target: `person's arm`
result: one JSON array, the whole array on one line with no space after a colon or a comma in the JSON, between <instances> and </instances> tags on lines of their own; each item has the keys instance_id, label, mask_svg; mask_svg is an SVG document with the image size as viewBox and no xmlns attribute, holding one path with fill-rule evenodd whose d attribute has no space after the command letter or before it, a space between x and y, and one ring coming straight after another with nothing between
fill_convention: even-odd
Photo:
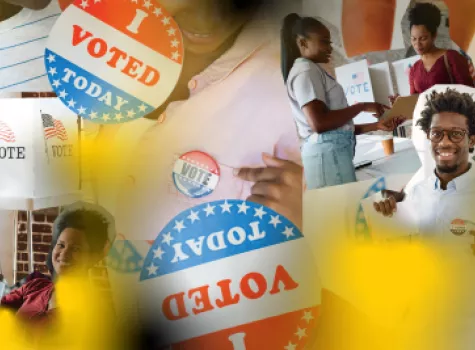
<instances>
[{"instance_id":1,"label":"person's arm","mask_svg":"<svg viewBox=\"0 0 475 350\"><path fill-rule=\"evenodd\" d=\"M470 74L469 65L467 59L455 50L448 50L446 54L449 65L453 76L454 84L460 84L473 87L474 83L473 79Z\"/></svg>"},{"instance_id":2,"label":"person's arm","mask_svg":"<svg viewBox=\"0 0 475 350\"><path fill-rule=\"evenodd\" d=\"M355 134L358 135L367 133L375 131L384 131L389 132L394 130L407 119L401 116L397 116L389 119L383 120L379 120L378 122L372 123L355 125Z\"/></svg>"},{"instance_id":3,"label":"person's arm","mask_svg":"<svg viewBox=\"0 0 475 350\"><path fill-rule=\"evenodd\" d=\"M14 309L18 309L22 306L23 302L23 298L27 284L26 284L16 289L4 296L2 298L0 302L0 307L2 307Z\"/></svg>"},{"instance_id":4,"label":"person's arm","mask_svg":"<svg viewBox=\"0 0 475 350\"><path fill-rule=\"evenodd\" d=\"M412 95L417 94L416 87L415 89L414 76L414 67L413 65L410 69L409 74L410 93L410 95Z\"/></svg>"},{"instance_id":5,"label":"person's arm","mask_svg":"<svg viewBox=\"0 0 475 350\"><path fill-rule=\"evenodd\" d=\"M40 10L45 8L49 5L52 0L0 0L0 2L2 1L10 4L19 6L35 10Z\"/></svg>"}]
</instances>

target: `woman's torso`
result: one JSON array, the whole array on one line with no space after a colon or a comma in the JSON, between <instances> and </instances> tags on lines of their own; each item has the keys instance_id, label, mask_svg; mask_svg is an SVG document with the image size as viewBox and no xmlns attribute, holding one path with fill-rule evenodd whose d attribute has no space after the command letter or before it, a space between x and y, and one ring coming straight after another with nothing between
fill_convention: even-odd
<instances>
[{"instance_id":1,"label":"woman's torso","mask_svg":"<svg viewBox=\"0 0 475 350\"><path fill-rule=\"evenodd\" d=\"M298 58L295 62L289 74L287 82L287 91L290 98L291 106L295 121L297 125L299 135L302 140L306 139L310 136L315 133L310 127L298 101L299 99L296 95L298 93L298 87L295 86L296 78L303 74L308 75L311 80L315 82L315 86L317 90L324 89L317 92L321 97L316 99L321 100L327 106L329 110L337 110L346 108L348 105L343 87L320 66L305 58ZM352 120L336 130L345 130L354 131L354 126L353 121Z\"/></svg>"}]
</instances>

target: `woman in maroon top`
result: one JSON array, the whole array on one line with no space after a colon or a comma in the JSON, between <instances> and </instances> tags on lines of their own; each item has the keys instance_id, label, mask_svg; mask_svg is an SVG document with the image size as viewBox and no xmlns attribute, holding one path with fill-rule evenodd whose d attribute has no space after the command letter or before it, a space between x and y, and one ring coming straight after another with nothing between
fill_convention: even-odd
<instances>
[{"instance_id":1,"label":"woman in maroon top","mask_svg":"<svg viewBox=\"0 0 475 350\"><path fill-rule=\"evenodd\" d=\"M441 21L441 12L436 6L430 3L418 3L410 11L409 15L411 35L411 43L415 50L421 57L411 68L409 77L410 83L411 94L418 94L422 93L436 84L460 84L469 86L473 86L473 81L469 71L469 66L467 60L455 50L447 50L436 47L435 42L437 35L437 30Z\"/></svg>"},{"instance_id":2,"label":"woman in maroon top","mask_svg":"<svg viewBox=\"0 0 475 350\"><path fill-rule=\"evenodd\" d=\"M55 221L53 231L53 239L47 262L48 268L53 276L53 280L44 275L35 276L21 287L13 291L1 299L1 306L14 309L19 317L25 320L37 320L49 315L56 307L54 283L61 276L73 272L84 276L87 281L87 271L105 256L109 242L113 240L113 222L109 214L100 208L90 209L83 203L77 203L62 212Z\"/></svg>"}]
</instances>

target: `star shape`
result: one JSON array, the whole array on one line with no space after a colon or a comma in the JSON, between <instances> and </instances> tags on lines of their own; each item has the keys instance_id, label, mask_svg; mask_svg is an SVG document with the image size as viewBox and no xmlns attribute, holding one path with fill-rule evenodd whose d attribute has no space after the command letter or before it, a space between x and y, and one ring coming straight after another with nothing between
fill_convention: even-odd
<instances>
[{"instance_id":1,"label":"star shape","mask_svg":"<svg viewBox=\"0 0 475 350\"><path fill-rule=\"evenodd\" d=\"M166 17L162 19L162 23L165 25L169 25L170 23L170 18L168 17Z\"/></svg>"},{"instance_id":2,"label":"star shape","mask_svg":"<svg viewBox=\"0 0 475 350\"><path fill-rule=\"evenodd\" d=\"M247 209L251 208L245 204L247 203L243 202L237 207L239 208L238 213L242 213L247 214Z\"/></svg>"},{"instance_id":3,"label":"star shape","mask_svg":"<svg viewBox=\"0 0 475 350\"><path fill-rule=\"evenodd\" d=\"M286 350L296 350L296 345L291 342L290 341L288 345L283 348Z\"/></svg>"},{"instance_id":4,"label":"star shape","mask_svg":"<svg viewBox=\"0 0 475 350\"><path fill-rule=\"evenodd\" d=\"M154 275L155 275L158 269L158 267L153 264L153 261L148 268L147 266L147 268L149 276Z\"/></svg>"},{"instance_id":5,"label":"star shape","mask_svg":"<svg viewBox=\"0 0 475 350\"><path fill-rule=\"evenodd\" d=\"M154 12L153 12L155 15L157 17L162 14L162 9L160 8L155 7Z\"/></svg>"},{"instance_id":6,"label":"star shape","mask_svg":"<svg viewBox=\"0 0 475 350\"><path fill-rule=\"evenodd\" d=\"M78 110L79 115L80 114L82 114L86 113L86 107L85 109L82 105Z\"/></svg>"},{"instance_id":7,"label":"star shape","mask_svg":"<svg viewBox=\"0 0 475 350\"><path fill-rule=\"evenodd\" d=\"M161 260L163 255L166 253L159 247L157 249L153 251L154 253L154 258L157 258Z\"/></svg>"},{"instance_id":8,"label":"star shape","mask_svg":"<svg viewBox=\"0 0 475 350\"><path fill-rule=\"evenodd\" d=\"M139 111L141 112L145 112L145 111L147 107L142 103L143 104L139 106Z\"/></svg>"},{"instance_id":9,"label":"star shape","mask_svg":"<svg viewBox=\"0 0 475 350\"><path fill-rule=\"evenodd\" d=\"M65 99L68 94L64 89L59 93L59 97Z\"/></svg>"},{"instance_id":10,"label":"star shape","mask_svg":"<svg viewBox=\"0 0 475 350\"><path fill-rule=\"evenodd\" d=\"M163 235L162 244L166 243L166 244L170 245L171 241L175 239L172 237L170 232L168 233L167 233Z\"/></svg>"},{"instance_id":11,"label":"star shape","mask_svg":"<svg viewBox=\"0 0 475 350\"><path fill-rule=\"evenodd\" d=\"M203 209L206 213L207 218L209 215L213 215L215 214L214 211L215 206L211 206L208 202L208 206L204 209Z\"/></svg>"},{"instance_id":12,"label":"star shape","mask_svg":"<svg viewBox=\"0 0 475 350\"><path fill-rule=\"evenodd\" d=\"M175 221L175 224L174 229L176 229L179 233L184 229L186 228L183 221Z\"/></svg>"},{"instance_id":13,"label":"star shape","mask_svg":"<svg viewBox=\"0 0 475 350\"><path fill-rule=\"evenodd\" d=\"M293 229L292 227L288 227L286 226L285 230L281 233L284 234L287 238L288 239L292 236L294 236Z\"/></svg>"},{"instance_id":14,"label":"star shape","mask_svg":"<svg viewBox=\"0 0 475 350\"><path fill-rule=\"evenodd\" d=\"M123 119L123 117L121 113L116 113L115 115L115 119L119 121L122 119Z\"/></svg>"},{"instance_id":15,"label":"star shape","mask_svg":"<svg viewBox=\"0 0 475 350\"><path fill-rule=\"evenodd\" d=\"M275 216L271 215L271 219L269 223L270 224L271 224L276 228L278 224L283 223L280 220L278 215Z\"/></svg>"},{"instance_id":16,"label":"star shape","mask_svg":"<svg viewBox=\"0 0 475 350\"><path fill-rule=\"evenodd\" d=\"M97 113L93 111L89 114L89 116L92 120L93 119L97 118Z\"/></svg>"},{"instance_id":17,"label":"star shape","mask_svg":"<svg viewBox=\"0 0 475 350\"><path fill-rule=\"evenodd\" d=\"M148 9L152 6L151 2L149 1L151 0L145 0L143 6Z\"/></svg>"},{"instance_id":18,"label":"star shape","mask_svg":"<svg viewBox=\"0 0 475 350\"><path fill-rule=\"evenodd\" d=\"M228 205L227 199L224 204L220 205L220 206L222 209L222 213L229 212L227 213L231 213L230 208L233 206L229 204Z\"/></svg>"},{"instance_id":19,"label":"star shape","mask_svg":"<svg viewBox=\"0 0 475 350\"><path fill-rule=\"evenodd\" d=\"M103 113L102 118L105 122L106 121L110 120L110 117L108 113Z\"/></svg>"},{"instance_id":20,"label":"star shape","mask_svg":"<svg viewBox=\"0 0 475 350\"><path fill-rule=\"evenodd\" d=\"M53 84L51 85L54 86L56 88L58 88L61 84L59 80L54 80Z\"/></svg>"},{"instance_id":21,"label":"star shape","mask_svg":"<svg viewBox=\"0 0 475 350\"><path fill-rule=\"evenodd\" d=\"M198 220L200 220L198 214L198 212L194 212L192 209L191 212L189 216L188 217L191 221L193 223Z\"/></svg>"},{"instance_id":22,"label":"star shape","mask_svg":"<svg viewBox=\"0 0 475 350\"><path fill-rule=\"evenodd\" d=\"M262 221L263 216L266 215L266 212L265 212L263 207L261 205L261 207L257 209L253 209L255 210L255 215L253 216L257 217L255 216L259 217Z\"/></svg>"},{"instance_id":23,"label":"star shape","mask_svg":"<svg viewBox=\"0 0 475 350\"><path fill-rule=\"evenodd\" d=\"M136 112L135 114L134 110L130 110L127 112L127 116L131 118L135 116Z\"/></svg>"},{"instance_id":24,"label":"star shape","mask_svg":"<svg viewBox=\"0 0 475 350\"><path fill-rule=\"evenodd\" d=\"M49 72L48 70L49 74L51 74L53 77L56 73L57 74L56 68L54 67L50 67Z\"/></svg>"},{"instance_id":25,"label":"star shape","mask_svg":"<svg viewBox=\"0 0 475 350\"><path fill-rule=\"evenodd\" d=\"M176 32L176 29L174 28L169 28L167 31L169 36L174 36Z\"/></svg>"},{"instance_id":26,"label":"star shape","mask_svg":"<svg viewBox=\"0 0 475 350\"><path fill-rule=\"evenodd\" d=\"M310 320L314 319L314 318L311 311L304 311L304 316L301 318L304 319L307 323L307 325L310 321Z\"/></svg>"},{"instance_id":27,"label":"star shape","mask_svg":"<svg viewBox=\"0 0 475 350\"><path fill-rule=\"evenodd\" d=\"M47 58L47 59L49 62L50 63L55 62L55 55L51 54L50 53L48 57Z\"/></svg>"},{"instance_id":28,"label":"star shape","mask_svg":"<svg viewBox=\"0 0 475 350\"><path fill-rule=\"evenodd\" d=\"M177 46L178 48L179 42L176 38L172 41L171 42L171 46L176 48Z\"/></svg>"},{"instance_id":29,"label":"star shape","mask_svg":"<svg viewBox=\"0 0 475 350\"><path fill-rule=\"evenodd\" d=\"M172 59L177 60L180 56L180 55L177 51L173 53L172 54Z\"/></svg>"},{"instance_id":30,"label":"star shape","mask_svg":"<svg viewBox=\"0 0 475 350\"><path fill-rule=\"evenodd\" d=\"M296 333L293 333L300 338L298 339L301 340L304 336L308 336L306 334L306 330L305 328L301 329L299 326L298 329Z\"/></svg>"},{"instance_id":31,"label":"star shape","mask_svg":"<svg viewBox=\"0 0 475 350\"><path fill-rule=\"evenodd\" d=\"M72 97L68 102L68 106L70 107L74 107L76 103Z\"/></svg>"},{"instance_id":32,"label":"star shape","mask_svg":"<svg viewBox=\"0 0 475 350\"><path fill-rule=\"evenodd\" d=\"M87 0L83 0L80 6L84 9L86 9L89 5Z\"/></svg>"}]
</instances>

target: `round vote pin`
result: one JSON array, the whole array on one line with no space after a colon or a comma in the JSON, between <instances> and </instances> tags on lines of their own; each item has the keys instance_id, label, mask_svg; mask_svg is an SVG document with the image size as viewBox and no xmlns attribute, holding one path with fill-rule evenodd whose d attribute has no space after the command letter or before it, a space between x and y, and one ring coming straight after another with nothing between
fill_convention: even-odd
<instances>
[{"instance_id":1,"label":"round vote pin","mask_svg":"<svg viewBox=\"0 0 475 350\"><path fill-rule=\"evenodd\" d=\"M467 226L464 220L460 219L454 219L451 223L450 231L455 235L458 236L460 236L466 233L467 229Z\"/></svg>"},{"instance_id":2,"label":"round vote pin","mask_svg":"<svg viewBox=\"0 0 475 350\"><path fill-rule=\"evenodd\" d=\"M44 59L49 80L56 94L67 107L76 114L93 122L104 124L124 123L147 115L164 103L175 87L181 73L184 53L181 33L175 21L156 0L75 0L68 5L67 1L60 2L64 11L55 24L51 32L46 46Z\"/></svg>"},{"instance_id":3,"label":"round vote pin","mask_svg":"<svg viewBox=\"0 0 475 350\"><path fill-rule=\"evenodd\" d=\"M184 154L175 162L173 170L173 178L176 188L183 194L192 198L198 198L203 197L212 193L218 184L220 176L220 171L218 163L210 156L204 152L196 151L192 151Z\"/></svg>"}]
</instances>

